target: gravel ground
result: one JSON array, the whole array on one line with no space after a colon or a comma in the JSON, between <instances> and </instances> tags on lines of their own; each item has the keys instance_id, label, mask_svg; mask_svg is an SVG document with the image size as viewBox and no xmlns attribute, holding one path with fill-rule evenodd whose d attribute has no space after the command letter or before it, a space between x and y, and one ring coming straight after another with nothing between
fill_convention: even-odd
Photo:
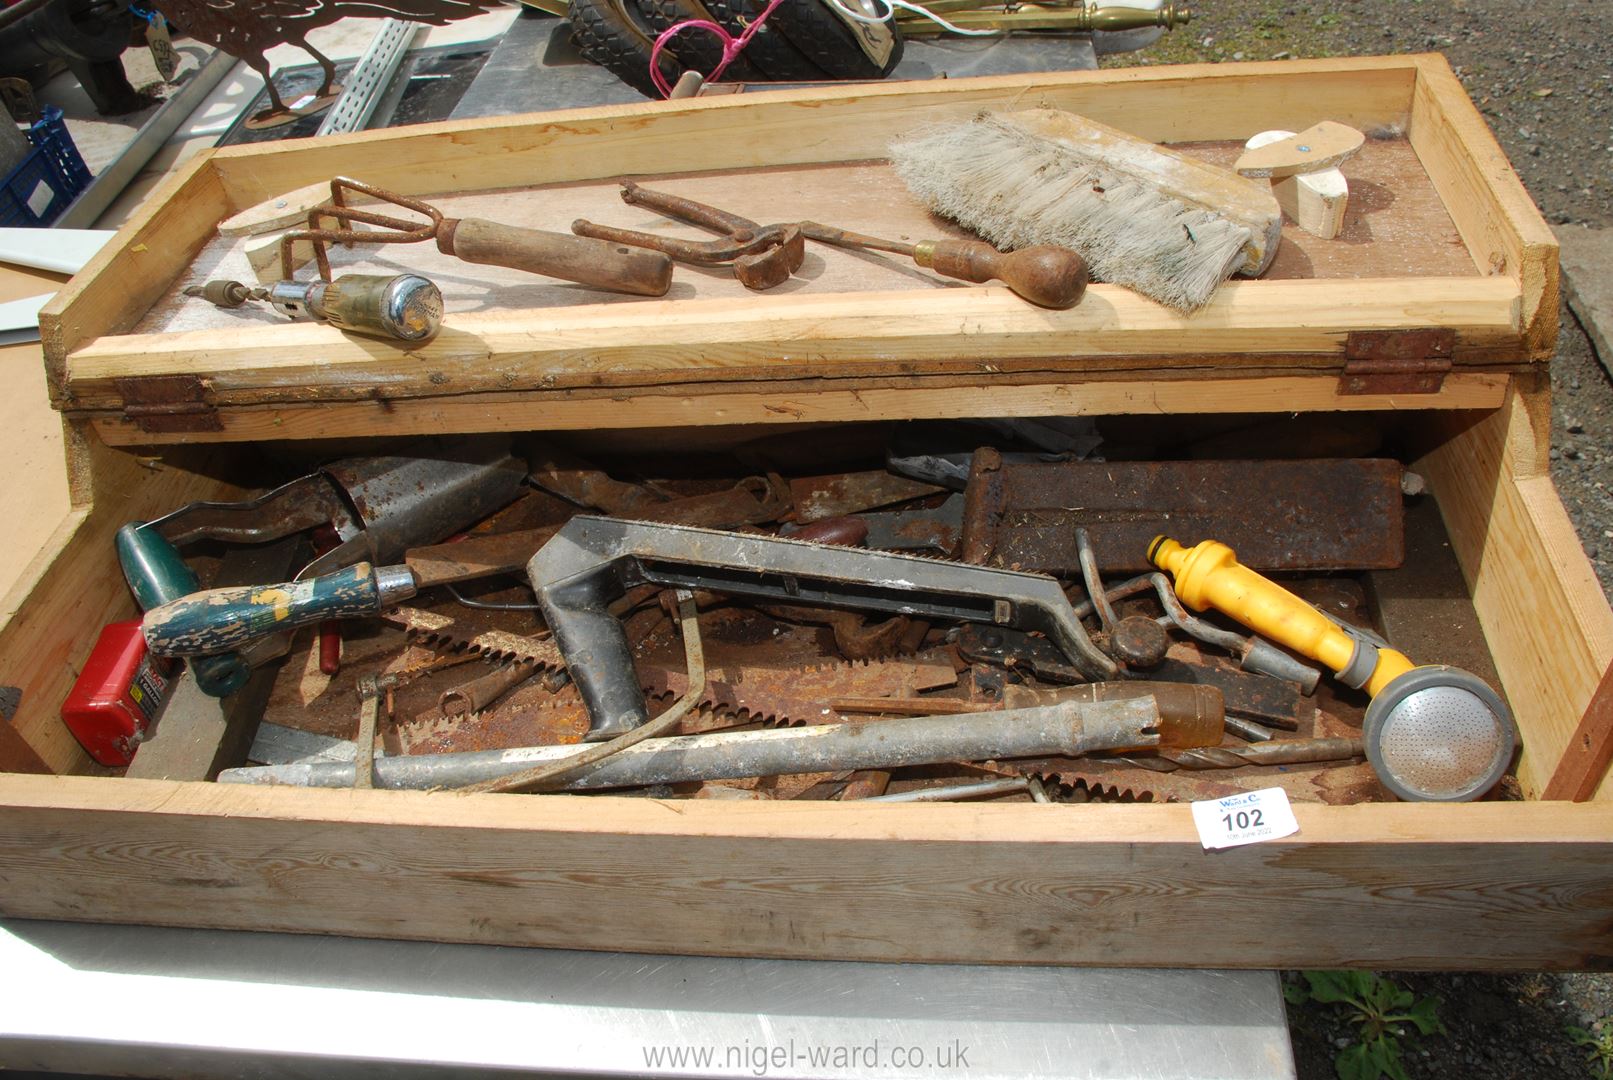
<instances>
[{"instance_id":1,"label":"gravel ground","mask_svg":"<svg viewBox=\"0 0 1613 1080\"><path fill-rule=\"evenodd\" d=\"M1104 66L1439 51L1447 56L1549 222L1559 226L1613 227L1613 52L1596 16L1607 14L1603 0L1291 0L1202 0L1198 19L1145 52L1105 58ZM1598 1076L1567 1030L1613 1020L1613 978L1599 975L1396 974L1391 977L1413 992L1438 996L1447 1034L1404 1038L1406 1072L1415 1078L1463 1076L1474 1080ZM1553 477L1605 590L1613 584L1613 385L1573 315L1564 312L1553 367ZM1334 1075L1333 1060L1355 1034L1336 1006L1289 1006L1291 1029L1301 1080L1324 1080Z\"/></svg>"}]
</instances>

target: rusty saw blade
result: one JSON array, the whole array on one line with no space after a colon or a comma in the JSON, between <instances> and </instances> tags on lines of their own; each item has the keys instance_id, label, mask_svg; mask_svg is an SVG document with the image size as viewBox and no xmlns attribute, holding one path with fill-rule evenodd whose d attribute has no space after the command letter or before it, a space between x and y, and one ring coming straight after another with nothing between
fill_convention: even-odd
<instances>
[{"instance_id":1,"label":"rusty saw blade","mask_svg":"<svg viewBox=\"0 0 1613 1080\"><path fill-rule=\"evenodd\" d=\"M1367 764L1317 763L1308 765L1159 773L1123 759L1107 760L1100 758L1047 758L1014 763L1067 786L1124 790L1152 794L1152 801L1190 802L1215 799L1267 787L1283 787L1292 800L1347 805L1373 797L1373 777Z\"/></svg>"},{"instance_id":2,"label":"rusty saw blade","mask_svg":"<svg viewBox=\"0 0 1613 1080\"><path fill-rule=\"evenodd\" d=\"M823 704L844 687L887 689L904 695L954 684L957 676L946 660L927 657L908 663L882 661L832 664L807 669L721 668L711 670L699 705L686 716L677 733L690 734L754 724L772 727L839 722L848 718ZM429 709L397 727L405 753L476 750L577 741L589 728L587 713L574 687L542 694L533 684L483 714L445 719L438 709ZM682 694L687 675L650 666L641 673L641 683L649 699L665 705ZM481 636L484 655L497 655L493 647L509 648L508 639L534 641L494 630ZM459 642L450 630L442 630L441 640ZM436 625L430 617L423 624Z\"/></svg>"},{"instance_id":3,"label":"rusty saw blade","mask_svg":"<svg viewBox=\"0 0 1613 1080\"><path fill-rule=\"evenodd\" d=\"M703 702L718 711L758 722L777 724L817 724L841 722L848 719L828 704L837 698L911 696L922 691L957 685L957 675L949 660L938 654L927 654L904 660L853 661L802 668L737 667L709 669ZM688 683L685 673L654 668L641 674L641 682L648 696L655 698L682 695Z\"/></svg>"},{"instance_id":4,"label":"rusty saw blade","mask_svg":"<svg viewBox=\"0 0 1613 1080\"><path fill-rule=\"evenodd\" d=\"M404 629L411 638L443 648L472 652L495 659L532 662L545 669L564 669L564 662L558 647L552 638L540 638L493 629L466 633L452 617L419 608L400 606L383 613L383 619Z\"/></svg>"}]
</instances>

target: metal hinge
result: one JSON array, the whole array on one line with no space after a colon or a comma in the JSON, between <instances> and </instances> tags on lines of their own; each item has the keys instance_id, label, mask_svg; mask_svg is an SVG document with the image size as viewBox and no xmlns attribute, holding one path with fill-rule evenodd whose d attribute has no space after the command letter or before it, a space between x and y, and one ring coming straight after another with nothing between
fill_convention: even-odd
<instances>
[{"instance_id":1,"label":"metal hinge","mask_svg":"<svg viewBox=\"0 0 1613 1080\"><path fill-rule=\"evenodd\" d=\"M117 379L117 385L124 402L124 416L146 433L177 433L221 431L223 426L215 406L206 400L207 385L197 376L180 375Z\"/></svg>"},{"instance_id":2,"label":"metal hinge","mask_svg":"<svg viewBox=\"0 0 1613 1080\"><path fill-rule=\"evenodd\" d=\"M1337 392L1344 395L1431 394L1441 389L1445 375L1450 371L1456 335L1451 328L1413 330L1353 331L1347 335L1345 345L1345 364Z\"/></svg>"}]
</instances>

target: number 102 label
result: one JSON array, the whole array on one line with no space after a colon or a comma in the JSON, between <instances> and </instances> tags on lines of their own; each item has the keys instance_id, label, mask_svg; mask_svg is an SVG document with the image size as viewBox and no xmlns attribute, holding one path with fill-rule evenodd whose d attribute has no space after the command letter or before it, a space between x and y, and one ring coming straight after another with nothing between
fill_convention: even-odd
<instances>
[{"instance_id":1,"label":"number 102 label","mask_svg":"<svg viewBox=\"0 0 1613 1080\"><path fill-rule=\"evenodd\" d=\"M1284 837L1299 832L1299 827L1286 793L1282 788L1268 788L1212 800L1193 802L1190 807L1203 847L1207 850L1216 850Z\"/></svg>"}]
</instances>

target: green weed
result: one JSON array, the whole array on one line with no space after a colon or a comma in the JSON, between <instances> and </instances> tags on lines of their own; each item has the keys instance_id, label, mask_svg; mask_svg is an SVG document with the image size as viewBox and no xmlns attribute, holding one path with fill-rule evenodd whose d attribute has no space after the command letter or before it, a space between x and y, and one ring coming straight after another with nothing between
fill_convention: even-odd
<instances>
[{"instance_id":1,"label":"green weed","mask_svg":"<svg viewBox=\"0 0 1613 1080\"><path fill-rule=\"evenodd\" d=\"M1296 1005L1309 1001L1346 1007L1350 1022L1358 1026L1358 1039L1336 1057L1335 1066L1339 1080L1409 1080L1401 1062L1401 1045L1408 1033L1405 1025L1411 1025L1424 1036L1445 1031L1437 1015L1438 999L1431 996L1418 997L1388 979L1368 971L1303 971L1305 987L1293 982L1284 987L1287 1001Z\"/></svg>"},{"instance_id":2,"label":"green weed","mask_svg":"<svg viewBox=\"0 0 1613 1080\"><path fill-rule=\"evenodd\" d=\"M1573 1026L1568 1027L1569 1035L1576 1045L1587 1048L1586 1059L1598 1080L1613 1080L1613 1027L1605 1017L1596 1023L1588 1030Z\"/></svg>"}]
</instances>

